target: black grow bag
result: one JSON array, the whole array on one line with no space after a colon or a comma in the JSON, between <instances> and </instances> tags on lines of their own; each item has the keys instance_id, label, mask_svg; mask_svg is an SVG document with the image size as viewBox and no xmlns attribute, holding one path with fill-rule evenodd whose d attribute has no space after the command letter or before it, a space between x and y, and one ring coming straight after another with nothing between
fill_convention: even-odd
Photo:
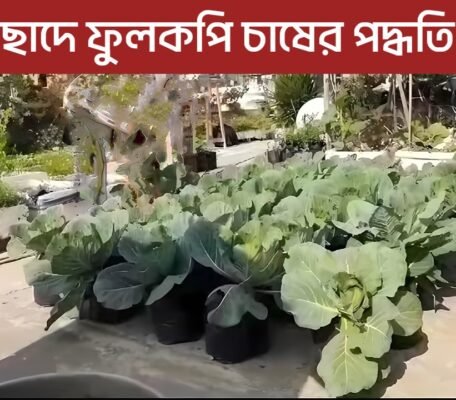
<instances>
[{"instance_id":1,"label":"black grow bag","mask_svg":"<svg viewBox=\"0 0 456 400\"><path fill-rule=\"evenodd\" d=\"M394 335L392 336L392 340L391 349L396 350L402 350L411 348L415 346L422 340L424 336L422 331L420 328L418 331L413 334L409 336L404 336Z\"/></svg>"},{"instance_id":2,"label":"black grow bag","mask_svg":"<svg viewBox=\"0 0 456 400\"><path fill-rule=\"evenodd\" d=\"M226 364L239 363L265 353L269 350L269 332L268 319L263 320L259 320L249 313L246 313L239 324L233 327L223 328L206 322L206 333L205 337L206 353L211 356L217 361ZM207 304L207 313L214 309L219 305L223 298L223 292L217 292Z\"/></svg>"},{"instance_id":3,"label":"black grow bag","mask_svg":"<svg viewBox=\"0 0 456 400\"><path fill-rule=\"evenodd\" d=\"M204 334L205 322L205 304L208 294L216 288L229 282L209 268L207 268L195 263L192 272L181 285L177 285L165 296L148 307L153 329L159 342L166 345L196 341L200 339Z\"/></svg>"},{"instance_id":4,"label":"black grow bag","mask_svg":"<svg viewBox=\"0 0 456 400\"><path fill-rule=\"evenodd\" d=\"M194 172L198 172L198 164L197 153L193 154L189 153L191 154L184 154L183 156L184 164L187 168L188 171Z\"/></svg>"},{"instance_id":5,"label":"black grow bag","mask_svg":"<svg viewBox=\"0 0 456 400\"><path fill-rule=\"evenodd\" d=\"M126 310L116 310L105 308L102 304L98 302L93 292L93 284L90 284L86 290L79 308L79 320L89 320L109 324L115 324L123 322L129 319L135 314L139 307L138 305Z\"/></svg>"},{"instance_id":6,"label":"black grow bag","mask_svg":"<svg viewBox=\"0 0 456 400\"><path fill-rule=\"evenodd\" d=\"M197 152L197 166L198 172L210 171L216 169L217 167L216 156L216 152L204 150L202 151Z\"/></svg>"}]
</instances>

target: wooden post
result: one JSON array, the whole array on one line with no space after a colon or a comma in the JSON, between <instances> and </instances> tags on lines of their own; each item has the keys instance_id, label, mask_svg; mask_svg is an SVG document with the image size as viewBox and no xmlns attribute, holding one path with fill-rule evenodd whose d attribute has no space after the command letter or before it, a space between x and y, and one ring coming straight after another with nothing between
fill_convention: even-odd
<instances>
[{"instance_id":1,"label":"wooden post","mask_svg":"<svg viewBox=\"0 0 456 400\"><path fill-rule=\"evenodd\" d=\"M407 104L407 100L405 94L403 86L403 82L402 75L397 75L398 79L398 83L400 96L401 98L401 102L403 106L404 119L406 124L408 128L409 126L409 108Z\"/></svg>"},{"instance_id":2,"label":"wooden post","mask_svg":"<svg viewBox=\"0 0 456 400\"><path fill-rule=\"evenodd\" d=\"M212 93L211 89L210 76L208 79L208 90L206 98L206 144L209 145L209 143L212 138L212 112L211 103Z\"/></svg>"},{"instance_id":3,"label":"wooden post","mask_svg":"<svg viewBox=\"0 0 456 400\"><path fill-rule=\"evenodd\" d=\"M226 148L226 142L225 131L224 127L222 114L220 97L219 92L219 88L217 83L215 90L216 88L216 96L218 111L219 119L220 123L220 127L223 140L223 147Z\"/></svg>"},{"instance_id":4,"label":"wooden post","mask_svg":"<svg viewBox=\"0 0 456 400\"><path fill-rule=\"evenodd\" d=\"M397 117L396 98L396 76L397 75L393 74L391 80L392 78L392 102L393 122L393 132L396 133L397 131Z\"/></svg>"},{"instance_id":5,"label":"wooden post","mask_svg":"<svg viewBox=\"0 0 456 400\"><path fill-rule=\"evenodd\" d=\"M196 98L193 98L190 104L190 121L192 133L192 153L195 153L196 145L196 137L197 119L197 115L198 111L197 110L198 106Z\"/></svg>"},{"instance_id":6,"label":"wooden post","mask_svg":"<svg viewBox=\"0 0 456 400\"><path fill-rule=\"evenodd\" d=\"M412 92L413 86L413 75L411 74L409 74L409 110L408 108L409 113L408 117L409 123L409 145L411 145L413 140L412 133L412 102L413 90Z\"/></svg>"},{"instance_id":7,"label":"wooden post","mask_svg":"<svg viewBox=\"0 0 456 400\"><path fill-rule=\"evenodd\" d=\"M324 74L323 76L323 80L324 88L323 86L324 92L324 111L327 111L329 107L330 101L330 93L329 76L328 74Z\"/></svg>"},{"instance_id":8,"label":"wooden post","mask_svg":"<svg viewBox=\"0 0 456 400\"><path fill-rule=\"evenodd\" d=\"M165 140L166 152L166 161L168 165L172 164L173 162L173 152L171 140L171 133L169 130Z\"/></svg>"}]
</instances>

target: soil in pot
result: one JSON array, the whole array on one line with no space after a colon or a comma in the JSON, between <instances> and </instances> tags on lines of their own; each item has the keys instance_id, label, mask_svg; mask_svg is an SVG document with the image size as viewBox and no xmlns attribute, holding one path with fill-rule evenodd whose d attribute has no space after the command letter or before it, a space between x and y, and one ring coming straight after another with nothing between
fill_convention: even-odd
<instances>
[{"instance_id":1,"label":"soil in pot","mask_svg":"<svg viewBox=\"0 0 456 400\"><path fill-rule=\"evenodd\" d=\"M392 340L391 349L396 350L402 350L411 348L415 346L422 340L424 336L422 331L420 328L418 331L413 334L409 336L404 336L394 335L392 336Z\"/></svg>"},{"instance_id":2,"label":"soil in pot","mask_svg":"<svg viewBox=\"0 0 456 400\"><path fill-rule=\"evenodd\" d=\"M249 313L246 313L239 324L235 326L227 328L222 328L206 322L206 330L205 341L207 354L213 357L216 361L227 364L239 363L265 353L269 350L269 334L268 319L262 320L258 320ZM223 293L219 292L217 296L213 296L212 301L207 304L207 312L211 311L219 305L223 298Z\"/></svg>"},{"instance_id":3,"label":"soil in pot","mask_svg":"<svg viewBox=\"0 0 456 400\"><path fill-rule=\"evenodd\" d=\"M205 324L205 304L208 294L216 288L229 282L211 269L195 263L192 273L186 279L181 285L177 285L164 297L148 307L154 331L159 342L166 345L196 341L201 338L204 332Z\"/></svg>"},{"instance_id":4,"label":"soil in pot","mask_svg":"<svg viewBox=\"0 0 456 400\"><path fill-rule=\"evenodd\" d=\"M93 292L93 285L89 285L85 292L84 296L79 309L79 319L110 324L115 324L123 322L132 317L139 308L139 305L126 310L114 310L103 307L103 305L97 302L96 298Z\"/></svg>"}]
</instances>

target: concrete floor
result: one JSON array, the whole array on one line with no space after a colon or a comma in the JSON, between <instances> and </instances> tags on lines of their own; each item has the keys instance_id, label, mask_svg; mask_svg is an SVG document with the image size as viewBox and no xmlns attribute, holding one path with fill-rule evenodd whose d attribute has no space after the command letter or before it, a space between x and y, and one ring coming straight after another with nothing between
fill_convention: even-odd
<instances>
[{"instance_id":1,"label":"concrete floor","mask_svg":"<svg viewBox=\"0 0 456 400\"><path fill-rule=\"evenodd\" d=\"M22 267L28 260L22 260L0 266L0 381L46 372L92 371L114 373L136 379L155 388L166 397L305 397L320 398L328 396L314 373L320 349L312 343L309 331L297 328L292 324L272 327L272 346L268 354L238 365L223 365L213 361L205 354L203 341L193 343L168 346L157 343L145 316L140 316L119 326L109 326L71 320L67 317L56 323L49 333L44 332L44 326L49 310L34 304L31 290L24 282ZM392 375L368 394L369 397L456 397L454 381L456 374L456 347L454 343L454 333L456 329L456 313L452 311L425 312L423 326L428 338L414 349L392 353ZM451 309L456 308L456 297L449 297L445 304Z\"/></svg>"}]
</instances>

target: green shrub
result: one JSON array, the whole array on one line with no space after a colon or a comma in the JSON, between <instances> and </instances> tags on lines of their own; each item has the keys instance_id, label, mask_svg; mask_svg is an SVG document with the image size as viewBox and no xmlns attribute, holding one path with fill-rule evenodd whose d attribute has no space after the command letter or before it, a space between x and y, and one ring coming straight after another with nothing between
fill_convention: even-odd
<instances>
[{"instance_id":1,"label":"green shrub","mask_svg":"<svg viewBox=\"0 0 456 400\"><path fill-rule=\"evenodd\" d=\"M21 202L21 199L19 195L12 189L7 185L1 181L0 182L0 208L7 207L9 207L17 205Z\"/></svg>"},{"instance_id":2,"label":"green shrub","mask_svg":"<svg viewBox=\"0 0 456 400\"><path fill-rule=\"evenodd\" d=\"M274 111L272 116L275 122L276 122L283 126L293 126L295 123L298 111L308 101L316 97L318 93L315 81L312 75L287 74L278 76L275 82L275 89L272 98L272 107Z\"/></svg>"},{"instance_id":3,"label":"green shrub","mask_svg":"<svg viewBox=\"0 0 456 400\"><path fill-rule=\"evenodd\" d=\"M315 144L321 141L320 135L324 133L324 129L321 125L313 123L308 123L305 127L300 129L291 130L285 134L285 139L287 146L296 147L299 149L305 149L308 145Z\"/></svg>"},{"instance_id":4,"label":"green shrub","mask_svg":"<svg viewBox=\"0 0 456 400\"><path fill-rule=\"evenodd\" d=\"M72 154L66 151L51 151L27 155L4 155L0 156L0 173L26 172L35 171L40 171L45 172L52 177L56 177L68 175L74 173L74 158Z\"/></svg>"},{"instance_id":5,"label":"green shrub","mask_svg":"<svg viewBox=\"0 0 456 400\"><path fill-rule=\"evenodd\" d=\"M239 116L235 117L231 120L230 125L234 128L236 132L239 132L253 130L257 130L266 131L270 130L273 124L273 120L267 116L263 114L251 114L253 115Z\"/></svg>"}]
</instances>

